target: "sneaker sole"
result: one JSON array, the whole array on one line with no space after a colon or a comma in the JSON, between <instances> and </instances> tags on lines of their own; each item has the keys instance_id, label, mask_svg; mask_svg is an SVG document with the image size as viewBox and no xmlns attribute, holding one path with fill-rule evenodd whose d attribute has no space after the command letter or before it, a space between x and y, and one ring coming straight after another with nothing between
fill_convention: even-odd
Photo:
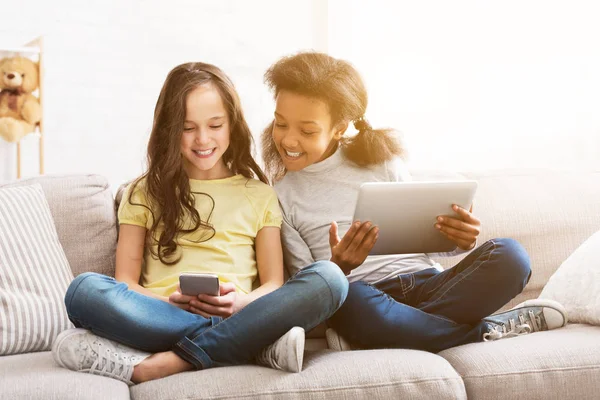
<instances>
[{"instance_id":1,"label":"sneaker sole","mask_svg":"<svg viewBox=\"0 0 600 400\"><path fill-rule=\"evenodd\" d=\"M72 328L74 329L69 329L62 332L57 336L53 343L51 352L55 361L60 367L64 368L69 369L62 361L58 356L61 347L65 340L70 337L77 334L81 334L87 332L87 330L82 328Z\"/></svg>"},{"instance_id":2,"label":"sneaker sole","mask_svg":"<svg viewBox=\"0 0 600 400\"><path fill-rule=\"evenodd\" d=\"M330 328L326 332L326 339L329 349L335 351L349 351L353 349L344 342L344 341L334 329Z\"/></svg>"},{"instance_id":3,"label":"sneaker sole","mask_svg":"<svg viewBox=\"0 0 600 400\"><path fill-rule=\"evenodd\" d=\"M547 299L530 299L532 300L527 300L521 303L514 307L515 308L537 306L545 307L557 310L563 316L564 322L560 327L566 326L568 322L568 318L566 310L561 304L553 300Z\"/></svg>"},{"instance_id":4,"label":"sneaker sole","mask_svg":"<svg viewBox=\"0 0 600 400\"><path fill-rule=\"evenodd\" d=\"M295 348L297 365L299 370L294 370L293 372L297 373L302 371L305 342L305 330L301 327L293 327L290 332L292 337L296 344Z\"/></svg>"},{"instance_id":5,"label":"sneaker sole","mask_svg":"<svg viewBox=\"0 0 600 400\"><path fill-rule=\"evenodd\" d=\"M341 346L337 337L337 332L336 332L331 328L330 328L326 330L325 335L327 343L329 349L335 351L342 351Z\"/></svg>"}]
</instances>

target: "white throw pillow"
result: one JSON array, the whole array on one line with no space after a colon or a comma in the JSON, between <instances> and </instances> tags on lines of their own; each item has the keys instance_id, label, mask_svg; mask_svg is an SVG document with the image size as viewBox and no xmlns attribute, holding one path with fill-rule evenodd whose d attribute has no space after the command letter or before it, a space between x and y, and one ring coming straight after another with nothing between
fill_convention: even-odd
<instances>
[{"instance_id":1,"label":"white throw pillow","mask_svg":"<svg viewBox=\"0 0 600 400\"><path fill-rule=\"evenodd\" d=\"M568 314L569 322L600 325L600 230L589 238L568 257L551 277L539 297L558 301L565 307Z\"/></svg>"},{"instance_id":2,"label":"white throw pillow","mask_svg":"<svg viewBox=\"0 0 600 400\"><path fill-rule=\"evenodd\" d=\"M52 216L42 188L39 184L35 185L0 189L0 356L5 355L49 350L54 339L60 332L72 326L67 316L64 301L64 296L73 276L64 252L59 241Z\"/></svg>"}]
</instances>

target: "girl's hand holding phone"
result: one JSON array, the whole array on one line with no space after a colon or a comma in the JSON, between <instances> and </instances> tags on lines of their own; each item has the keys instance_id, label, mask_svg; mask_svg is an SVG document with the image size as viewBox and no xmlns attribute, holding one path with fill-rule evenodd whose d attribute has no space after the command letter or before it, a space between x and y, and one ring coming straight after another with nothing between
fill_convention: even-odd
<instances>
[{"instance_id":1,"label":"girl's hand holding phone","mask_svg":"<svg viewBox=\"0 0 600 400\"><path fill-rule=\"evenodd\" d=\"M362 223L358 221L353 222L350 228L341 240L338 235L338 227L336 222L333 221L329 232L330 238L329 238L332 256L331 261L338 265L342 270L346 274L362 264L377 241L379 231L377 227L373 227L371 222L367 221Z\"/></svg>"},{"instance_id":2,"label":"girl's hand holding phone","mask_svg":"<svg viewBox=\"0 0 600 400\"><path fill-rule=\"evenodd\" d=\"M460 249L467 250L471 250L475 245L477 237L480 233L481 221L472 214L473 206L468 211L456 205L453 205L453 210L458 214L460 218L456 218L447 216L438 216L435 226L442 234L457 244Z\"/></svg>"},{"instance_id":3,"label":"girl's hand holding phone","mask_svg":"<svg viewBox=\"0 0 600 400\"><path fill-rule=\"evenodd\" d=\"M189 296L181 294L181 289L178 283L176 291L171 294L166 300L170 304L187 311L190 311L190 301L196 297L194 296Z\"/></svg>"},{"instance_id":4,"label":"girl's hand holding phone","mask_svg":"<svg viewBox=\"0 0 600 400\"><path fill-rule=\"evenodd\" d=\"M237 292L234 284L229 282L224 283L219 283L219 296L213 296L206 294L200 294L193 298L189 303L189 311L207 318L214 316L226 318L240 310L240 300L241 296Z\"/></svg>"}]
</instances>

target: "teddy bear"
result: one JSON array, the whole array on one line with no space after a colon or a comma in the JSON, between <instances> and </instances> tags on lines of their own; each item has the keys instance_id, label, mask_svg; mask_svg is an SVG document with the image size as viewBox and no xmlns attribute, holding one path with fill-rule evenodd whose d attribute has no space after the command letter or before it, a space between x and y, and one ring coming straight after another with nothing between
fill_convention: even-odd
<instances>
[{"instance_id":1,"label":"teddy bear","mask_svg":"<svg viewBox=\"0 0 600 400\"><path fill-rule=\"evenodd\" d=\"M37 64L28 58L20 57L13 57L0 60L0 136L9 142L18 142L23 136L34 131L36 125L41 119L41 107L38 99L31 94L38 87L39 75Z\"/></svg>"}]
</instances>

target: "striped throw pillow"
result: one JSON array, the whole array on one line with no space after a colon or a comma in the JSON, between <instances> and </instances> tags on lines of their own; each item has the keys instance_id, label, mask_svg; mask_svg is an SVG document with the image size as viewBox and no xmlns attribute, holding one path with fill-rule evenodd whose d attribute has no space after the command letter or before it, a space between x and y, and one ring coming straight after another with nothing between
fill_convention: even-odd
<instances>
[{"instance_id":1,"label":"striped throw pillow","mask_svg":"<svg viewBox=\"0 0 600 400\"><path fill-rule=\"evenodd\" d=\"M61 331L72 327L66 313L64 298L68 286L74 278L58 238L50 210L43 191L39 183L35 185L0 189L0 355L6 355L49 350L54 339Z\"/></svg>"}]
</instances>

